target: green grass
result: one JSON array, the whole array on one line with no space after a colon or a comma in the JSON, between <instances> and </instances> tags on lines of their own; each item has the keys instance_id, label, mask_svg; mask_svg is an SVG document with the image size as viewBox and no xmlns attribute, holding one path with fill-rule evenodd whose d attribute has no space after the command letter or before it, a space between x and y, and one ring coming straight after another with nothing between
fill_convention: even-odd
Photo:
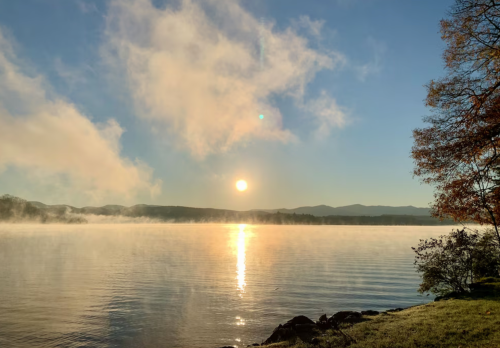
<instances>
[{"instance_id":1,"label":"green grass","mask_svg":"<svg viewBox=\"0 0 500 348\"><path fill-rule=\"evenodd\" d=\"M447 347L500 347L500 293L492 289L500 288L500 283L484 282L487 289L459 298L444 300L410 308L403 311L372 316L366 316L366 321L350 326L344 326L344 332L355 339L358 343L351 343L349 347L355 348L362 347ZM267 346L274 348L344 347L348 346L345 340L342 336L336 335L330 330L319 336L320 344L315 345L302 342L298 339Z\"/></svg>"}]
</instances>

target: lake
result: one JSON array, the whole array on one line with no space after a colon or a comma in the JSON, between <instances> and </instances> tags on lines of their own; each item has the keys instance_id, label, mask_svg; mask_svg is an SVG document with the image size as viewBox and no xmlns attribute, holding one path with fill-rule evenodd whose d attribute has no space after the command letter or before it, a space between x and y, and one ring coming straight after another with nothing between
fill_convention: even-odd
<instances>
[{"instance_id":1,"label":"lake","mask_svg":"<svg viewBox=\"0 0 500 348\"><path fill-rule=\"evenodd\" d=\"M433 299L417 294L419 278L413 267L414 254L410 247L418 244L419 239L448 233L453 227L354 226L280 226L196 224L106 224L100 225L0 225L0 347L120 347L216 348L226 345L241 347L266 339L277 325L301 314L316 320L323 313L330 315L339 310L382 310L425 303Z\"/></svg>"}]
</instances>

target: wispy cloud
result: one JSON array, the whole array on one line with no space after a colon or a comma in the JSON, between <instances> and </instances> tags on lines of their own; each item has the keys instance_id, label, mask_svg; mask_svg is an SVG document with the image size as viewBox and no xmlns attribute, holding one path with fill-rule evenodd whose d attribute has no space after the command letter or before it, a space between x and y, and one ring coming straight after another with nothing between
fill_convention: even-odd
<instances>
[{"instance_id":1,"label":"wispy cloud","mask_svg":"<svg viewBox=\"0 0 500 348\"><path fill-rule=\"evenodd\" d=\"M183 0L179 9L158 9L148 0L113 0L110 5L107 30L107 41L103 51L111 66L118 67L116 75L124 75L138 115L153 122L177 142L179 147L186 148L197 158L203 158L209 154L226 151L239 144L245 144L254 139L262 139L286 142L292 141L295 137L290 131L282 128L282 115L270 100L277 95L288 95L298 100L303 100L306 87L319 70L332 69L343 62L341 54L321 52L310 48L306 38L298 35L293 26L279 32L269 23L263 23L241 7L236 0L209 0L201 2ZM323 23L304 17L298 21L319 35ZM320 109L319 104L316 110L318 115L326 115L326 111ZM260 113L266 115L263 122L259 118ZM261 64L261 52L265 56ZM330 102L329 107L337 107Z\"/></svg>"},{"instance_id":2,"label":"wispy cloud","mask_svg":"<svg viewBox=\"0 0 500 348\"><path fill-rule=\"evenodd\" d=\"M336 100L328 95L326 91L322 91L321 95L316 99L309 101L302 107L314 116L317 127L315 134L315 137L319 139L323 139L329 136L332 128L342 128L348 123L347 112L337 104Z\"/></svg>"},{"instance_id":3,"label":"wispy cloud","mask_svg":"<svg viewBox=\"0 0 500 348\"><path fill-rule=\"evenodd\" d=\"M323 27L326 21L322 20L311 20L309 16L305 15L301 16L297 19L293 19L291 24L298 28L302 29L306 29L309 33L310 34L316 37L320 37L322 33Z\"/></svg>"},{"instance_id":4,"label":"wispy cloud","mask_svg":"<svg viewBox=\"0 0 500 348\"><path fill-rule=\"evenodd\" d=\"M76 4L82 13L87 14L91 13L96 12L98 13L99 11L95 3L88 0L76 0Z\"/></svg>"},{"instance_id":5,"label":"wispy cloud","mask_svg":"<svg viewBox=\"0 0 500 348\"><path fill-rule=\"evenodd\" d=\"M151 170L143 164L131 161L120 156L120 137L124 131L114 119L102 124L96 124L80 112L76 106L54 93L42 76L37 75L33 76L26 73L15 54L12 45L0 32L0 168L13 167L31 173L42 173L60 178L68 183L67 189L86 193L90 196L103 196L107 194L116 194L125 197L141 192L158 193L161 182L152 183Z\"/></svg>"},{"instance_id":6,"label":"wispy cloud","mask_svg":"<svg viewBox=\"0 0 500 348\"><path fill-rule=\"evenodd\" d=\"M87 82L86 74L85 73L93 70L87 66L84 68L78 68L70 67L63 63L59 57L54 60L54 69L58 76L65 81L68 86L72 89L79 84L83 84Z\"/></svg>"},{"instance_id":7,"label":"wispy cloud","mask_svg":"<svg viewBox=\"0 0 500 348\"><path fill-rule=\"evenodd\" d=\"M375 75L380 73L382 69L382 61L384 56L387 49L385 43L378 41L371 37L367 38L367 46L369 49L369 53L372 57L371 61L363 65L358 66L355 68L357 72L358 77L361 81L365 81L369 75Z\"/></svg>"}]
</instances>

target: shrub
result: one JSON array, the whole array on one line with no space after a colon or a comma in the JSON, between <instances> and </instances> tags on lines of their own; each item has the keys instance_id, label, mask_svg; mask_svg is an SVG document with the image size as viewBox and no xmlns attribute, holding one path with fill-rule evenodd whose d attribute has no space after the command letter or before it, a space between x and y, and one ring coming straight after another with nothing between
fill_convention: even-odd
<instances>
[{"instance_id":1,"label":"shrub","mask_svg":"<svg viewBox=\"0 0 500 348\"><path fill-rule=\"evenodd\" d=\"M498 276L499 256L497 243L493 234L489 230L482 234L477 231L468 232L464 229L453 231L448 235L421 241L416 248L412 248L416 254L415 263L418 272L422 274L422 282L417 290L421 293L430 292L441 296L451 292L461 293L470 291L470 284L481 277Z\"/></svg>"},{"instance_id":2,"label":"shrub","mask_svg":"<svg viewBox=\"0 0 500 348\"><path fill-rule=\"evenodd\" d=\"M493 277L498 277L499 275L500 258L498 240L494 230L487 230L482 236L476 247L477 256L474 260L473 269L474 281L477 281L481 278Z\"/></svg>"}]
</instances>

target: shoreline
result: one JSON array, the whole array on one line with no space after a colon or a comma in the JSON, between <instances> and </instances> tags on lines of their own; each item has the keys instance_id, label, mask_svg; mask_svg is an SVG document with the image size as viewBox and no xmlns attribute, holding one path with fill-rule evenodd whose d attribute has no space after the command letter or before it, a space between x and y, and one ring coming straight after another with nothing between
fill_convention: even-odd
<instances>
[{"instance_id":1,"label":"shoreline","mask_svg":"<svg viewBox=\"0 0 500 348\"><path fill-rule=\"evenodd\" d=\"M426 304L420 304L402 308L403 307L394 308L383 311L368 310L360 311L351 311L349 310L337 312L329 317L325 314L322 315L315 321L303 315L296 316L288 321L284 324L279 324L273 331L271 335L260 343L255 343L247 345L246 347L260 347L268 346L285 341L295 335L301 337L312 336L314 330L318 330L322 332L331 329L341 332L345 335L341 327L342 324L349 324L353 325L363 321L371 317L381 315L386 315L398 312L415 307L428 305ZM235 346L222 346L221 348L235 348Z\"/></svg>"},{"instance_id":2,"label":"shoreline","mask_svg":"<svg viewBox=\"0 0 500 348\"><path fill-rule=\"evenodd\" d=\"M476 284L474 291L462 294L451 294L441 297L437 297L429 303L401 308L389 309L381 312L371 310L359 311L340 311L329 317L325 314L315 320L300 315L291 319L284 324L279 324L268 337L260 342L242 346L219 346L215 348L256 347L283 348L298 348L371 347L388 348L399 347L403 348L430 347L500 347L500 291L500 279L484 279Z\"/></svg>"}]
</instances>

